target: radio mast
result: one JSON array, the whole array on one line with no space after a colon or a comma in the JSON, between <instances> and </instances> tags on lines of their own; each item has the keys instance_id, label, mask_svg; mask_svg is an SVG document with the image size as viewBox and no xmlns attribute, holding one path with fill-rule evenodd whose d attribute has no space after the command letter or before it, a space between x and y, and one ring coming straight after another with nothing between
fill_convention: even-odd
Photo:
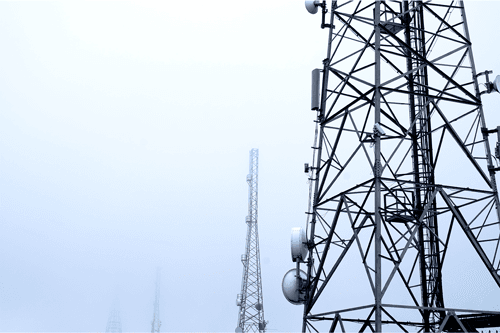
<instances>
[{"instance_id":1,"label":"radio mast","mask_svg":"<svg viewBox=\"0 0 500 333\"><path fill-rule=\"evenodd\" d=\"M122 329L120 316L118 308L118 302L119 301L115 300L111 311L110 312L106 328L106 332L115 333L122 333Z\"/></svg>"},{"instance_id":2,"label":"radio mast","mask_svg":"<svg viewBox=\"0 0 500 333\"><path fill-rule=\"evenodd\" d=\"M152 319L151 328L151 333L160 332L161 323L160 319L159 310L160 288L161 273L160 268L157 268L156 276L155 291L154 312L153 321Z\"/></svg>"},{"instance_id":3,"label":"radio mast","mask_svg":"<svg viewBox=\"0 0 500 333\"><path fill-rule=\"evenodd\" d=\"M241 293L237 295L236 303L239 308L238 323L235 333L260 332L265 332L266 323L264 319L264 313L262 289L259 246L258 227L258 149L251 149L250 154L249 173L247 176L247 182L249 186L248 211L248 215L246 218L247 229L246 248L245 254L242 255L241 260L243 264L243 273Z\"/></svg>"},{"instance_id":4,"label":"radio mast","mask_svg":"<svg viewBox=\"0 0 500 333\"><path fill-rule=\"evenodd\" d=\"M322 68L313 71L312 108L316 113L317 130L312 166L306 165L312 184L306 236L304 231L295 228L292 234L292 255L298 266L285 275L283 290L288 300L295 304L304 304L303 332L388 331L463 332L500 326L500 311L490 309L468 309L447 307L444 268L461 264L462 254L449 245L459 238L464 246L461 250L474 252L478 262L500 288L499 201L495 176L500 156L499 143L493 157L488 135L500 132L498 128L487 128L481 100L482 94L500 90L500 78L489 82L490 71L476 72L463 1L330 1L305 1L309 13L322 12L321 28L328 30L327 52ZM486 295L497 305L490 292L480 296L483 304L487 304ZM458 274L447 281L459 282L464 277ZM479 79L485 84L486 90L480 91ZM301 262L306 264L303 272L299 266Z\"/></svg>"}]
</instances>

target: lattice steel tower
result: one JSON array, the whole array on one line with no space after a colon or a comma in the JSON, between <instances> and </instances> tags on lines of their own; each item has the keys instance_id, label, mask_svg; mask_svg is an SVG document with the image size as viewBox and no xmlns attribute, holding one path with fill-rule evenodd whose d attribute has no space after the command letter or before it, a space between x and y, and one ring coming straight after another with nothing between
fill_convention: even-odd
<instances>
[{"instance_id":1,"label":"lattice steel tower","mask_svg":"<svg viewBox=\"0 0 500 333\"><path fill-rule=\"evenodd\" d=\"M107 324L106 328L106 332L115 333L121 333L122 331L121 321L119 312L118 308L118 304L117 301L115 301L109 315Z\"/></svg>"},{"instance_id":2,"label":"lattice steel tower","mask_svg":"<svg viewBox=\"0 0 500 333\"><path fill-rule=\"evenodd\" d=\"M161 272L160 268L157 268L156 275L155 291L154 312L153 319L151 325L151 333L160 332L161 323L159 311L160 291Z\"/></svg>"},{"instance_id":3,"label":"lattice steel tower","mask_svg":"<svg viewBox=\"0 0 500 333\"><path fill-rule=\"evenodd\" d=\"M499 218L499 202L495 177L500 150L493 157L488 135L500 131L487 128L481 100L483 93L497 90L499 81L489 82L490 71L476 73L463 2L399 1L306 1L306 8L312 13L319 10L322 14L322 28L327 29L328 46L322 69L313 71L312 109L317 112L317 126L312 167L305 165L311 179L311 200L307 224L307 239L302 245L307 251L303 259L307 272L295 274L287 283L296 281L297 295L288 294L289 300L304 304L303 331L399 331L416 330L424 332L455 331L474 331L480 327L500 327L499 300L483 295L484 309L447 307L446 290L462 279L462 275L446 276L447 270L462 263L457 242L463 244L463 251L469 251L500 287ZM481 92L478 79L483 80L487 89Z\"/></svg>"},{"instance_id":4,"label":"lattice steel tower","mask_svg":"<svg viewBox=\"0 0 500 333\"><path fill-rule=\"evenodd\" d=\"M247 182L249 186L248 216L246 218L247 229L246 246L245 254L242 255L241 260L243 264L243 272L241 294L237 295L236 303L239 308L238 321L236 332L265 332L266 323L264 319L264 313L261 274L258 229L258 149L251 149L250 154L249 173L247 177Z\"/></svg>"}]
</instances>

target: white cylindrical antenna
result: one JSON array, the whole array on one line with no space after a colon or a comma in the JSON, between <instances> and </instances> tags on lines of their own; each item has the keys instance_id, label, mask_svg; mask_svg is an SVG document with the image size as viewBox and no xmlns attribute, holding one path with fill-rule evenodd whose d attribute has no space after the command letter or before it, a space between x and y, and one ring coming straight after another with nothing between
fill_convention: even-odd
<instances>
[{"instance_id":1,"label":"white cylindrical antenna","mask_svg":"<svg viewBox=\"0 0 500 333\"><path fill-rule=\"evenodd\" d=\"M377 134L382 136L386 134L382 127L379 123L375 123L374 128L374 132L379 133Z\"/></svg>"}]
</instances>

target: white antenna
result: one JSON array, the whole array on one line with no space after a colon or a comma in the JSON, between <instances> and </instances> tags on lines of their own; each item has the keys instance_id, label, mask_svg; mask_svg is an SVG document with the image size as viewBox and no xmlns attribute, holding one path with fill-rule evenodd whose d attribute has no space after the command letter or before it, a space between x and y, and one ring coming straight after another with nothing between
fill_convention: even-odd
<instances>
[{"instance_id":1,"label":"white antenna","mask_svg":"<svg viewBox=\"0 0 500 333\"><path fill-rule=\"evenodd\" d=\"M282 282L282 290L285 297L289 302L295 305L304 304L305 301L304 282L307 278L306 273L300 269L300 263L305 262L308 253L307 238L304 229L300 227L292 228L291 239L291 249L292 261L297 263L296 268L288 271L285 275Z\"/></svg>"},{"instance_id":2,"label":"white antenna","mask_svg":"<svg viewBox=\"0 0 500 333\"><path fill-rule=\"evenodd\" d=\"M292 228L291 241L291 245L292 261L295 262L299 261L300 262L305 262L306 257L308 252L306 234L303 228L298 227L296 228Z\"/></svg>"},{"instance_id":3,"label":"white antenna","mask_svg":"<svg viewBox=\"0 0 500 333\"><path fill-rule=\"evenodd\" d=\"M495 79L491 82L490 80L489 82L489 74L493 74L491 73L494 71L488 70L485 71L477 74L476 77L480 76L485 75L486 79L486 81L484 84L487 90L480 92L481 95L486 93L489 94L494 91L499 92L500 92L500 75L497 75Z\"/></svg>"},{"instance_id":4,"label":"white antenna","mask_svg":"<svg viewBox=\"0 0 500 333\"><path fill-rule=\"evenodd\" d=\"M306 0L305 2L305 6L307 10L310 14L316 14L318 11L318 7L321 6L321 2L316 0Z\"/></svg>"},{"instance_id":5,"label":"white antenna","mask_svg":"<svg viewBox=\"0 0 500 333\"><path fill-rule=\"evenodd\" d=\"M305 272L299 269L294 268L288 271L285 275L282 282L282 290L285 297L289 302L295 305L299 305L304 304L305 300L305 294L302 290L303 285L307 279L307 276Z\"/></svg>"},{"instance_id":6,"label":"white antenna","mask_svg":"<svg viewBox=\"0 0 500 333\"><path fill-rule=\"evenodd\" d=\"M500 92L500 75L497 75L495 79L492 83L493 89L498 92Z\"/></svg>"}]
</instances>

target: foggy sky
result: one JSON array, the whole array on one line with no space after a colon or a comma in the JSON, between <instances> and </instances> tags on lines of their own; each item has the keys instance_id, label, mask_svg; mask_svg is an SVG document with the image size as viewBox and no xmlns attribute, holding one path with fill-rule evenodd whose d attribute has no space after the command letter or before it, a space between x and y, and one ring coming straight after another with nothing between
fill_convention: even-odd
<instances>
[{"instance_id":1,"label":"foggy sky","mask_svg":"<svg viewBox=\"0 0 500 333\"><path fill-rule=\"evenodd\" d=\"M308 195L307 175L303 174L303 163L311 161L315 113L310 111L310 71L319 66L326 53L326 34L320 28L320 16L307 14L302 1L200 1L167 1L120 1L0 2L0 226L0 331L104 331L114 298L119 300L123 331L149 331L153 315L155 267L162 267L160 311L163 331L202 331L233 332L237 322L236 295L240 292L248 197L248 153L251 148L259 148L259 229L265 316L269 332L300 331L303 308L291 305L281 294L281 278L293 266L290 256L290 228L305 225ZM467 13L477 71L489 69L500 75L496 29L500 2L466 2ZM500 94L484 96L485 114L489 127L500 125ZM479 287L490 283L470 271L463 274L478 282L470 294L486 293ZM500 309L500 301L486 306Z\"/></svg>"}]
</instances>

